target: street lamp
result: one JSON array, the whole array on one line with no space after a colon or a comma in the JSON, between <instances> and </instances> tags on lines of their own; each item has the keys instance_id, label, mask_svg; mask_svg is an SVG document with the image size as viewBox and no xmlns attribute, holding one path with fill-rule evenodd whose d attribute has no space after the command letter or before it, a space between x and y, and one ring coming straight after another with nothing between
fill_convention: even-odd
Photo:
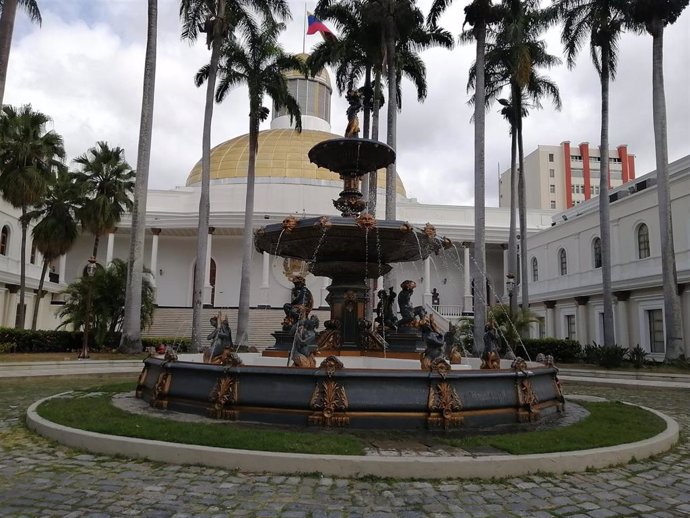
<instances>
[{"instance_id":1,"label":"street lamp","mask_svg":"<svg viewBox=\"0 0 690 518\"><path fill-rule=\"evenodd\" d=\"M97 269L96 257L92 256L88 260L88 262L83 271L83 276L87 278L86 309L82 349L77 359L85 359L89 358L88 339L90 329L91 311L92 281Z\"/></svg>"},{"instance_id":2,"label":"street lamp","mask_svg":"<svg viewBox=\"0 0 690 518\"><path fill-rule=\"evenodd\" d=\"M509 304L510 312L513 313L513 305L512 301L515 287L516 283L515 282L515 275L510 272L506 274L506 288L508 293L509 299Z\"/></svg>"}]
</instances>

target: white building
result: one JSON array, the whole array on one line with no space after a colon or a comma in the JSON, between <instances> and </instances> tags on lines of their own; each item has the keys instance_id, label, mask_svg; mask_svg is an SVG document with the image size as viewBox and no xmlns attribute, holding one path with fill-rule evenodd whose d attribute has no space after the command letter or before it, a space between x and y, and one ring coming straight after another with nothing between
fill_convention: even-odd
<instances>
[{"instance_id":1,"label":"white building","mask_svg":"<svg viewBox=\"0 0 690 518\"><path fill-rule=\"evenodd\" d=\"M541 145L524 158L525 165L526 203L527 208L536 208L565 210L599 195L600 152L598 147L591 147L586 141L575 147L566 141L559 146ZM626 145L620 145L614 150L609 150L609 188L615 188L635 178L635 164L634 155L629 154ZM499 207L510 207L510 168L499 175Z\"/></svg>"}]
</instances>

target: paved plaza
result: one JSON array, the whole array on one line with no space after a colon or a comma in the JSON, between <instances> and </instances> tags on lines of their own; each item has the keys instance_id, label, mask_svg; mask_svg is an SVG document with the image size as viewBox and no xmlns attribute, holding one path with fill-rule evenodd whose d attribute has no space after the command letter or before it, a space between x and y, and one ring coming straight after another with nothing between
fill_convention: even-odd
<instances>
[{"instance_id":1,"label":"paved plaza","mask_svg":"<svg viewBox=\"0 0 690 518\"><path fill-rule=\"evenodd\" d=\"M13 380L0 380L0 516L50 516L91 517L141 516L154 517L281 517L285 518L358 517L544 517L557 516L601 518L618 516L669 517L690 516L690 389L566 383L566 393L587 394L622 400L653 407L674 417L681 426L681 442L673 451L657 458L616 468L563 476L534 476L488 481L441 481L359 480L324 478L317 476L274 476L192 466L180 466L86 454L54 444L28 431L22 424L23 414L30 403L41 397L68 389L88 387L105 380L121 380L125 374L112 377L90 378L83 377Z\"/></svg>"}]
</instances>

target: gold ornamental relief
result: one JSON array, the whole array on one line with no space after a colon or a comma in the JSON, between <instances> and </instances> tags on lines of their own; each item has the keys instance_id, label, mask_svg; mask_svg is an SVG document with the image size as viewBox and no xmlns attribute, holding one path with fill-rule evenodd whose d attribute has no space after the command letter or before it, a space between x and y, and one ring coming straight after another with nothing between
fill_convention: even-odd
<instances>
[{"instance_id":1,"label":"gold ornamental relief","mask_svg":"<svg viewBox=\"0 0 690 518\"><path fill-rule=\"evenodd\" d=\"M238 396L239 381L235 377L226 375L218 380L209 397L212 406L208 408L208 416L216 419L235 420L237 417L237 410L234 408L237 402Z\"/></svg>"},{"instance_id":2,"label":"gold ornamental relief","mask_svg":"<svg viewBox=\"0 0 690 518\"><path fill-rule=\"evenodd\" d=\"M159 374L159 375L153 389L153 398L150 404L152 407L160 409L167 409L168 404L167 397L170 386L172 380L172 376L170 372L165 370Z\"/></svg>"},{"instance_id":3,"label":"gold ornamental relief","mask_svg":"<svg viewBox=\"0 0 690 518\"><path fill-rule=\"evenodd\" d=\"M460 412L462 409L462 403L460 397L450 383L445 381L429 388L428 407L429 416L427 419L427 426L431 428L442 428L446 430L452 427L458 427L463 423L463 418Z\"/></svg>"},{"instance_id":4,"label":"gold ornamental relief","mask_svg":"<svg viewBox=\"0 0 690 518\"><path fill-rule=\"evenodd\" d=\"M329 427L336 426L345 426L349 425L350 419L345 413L347 411L349 404L346 392L343 386L339 384L334 380L329 379L317 384L310 401L310 409L315 412L309 416L308 421L310 425L317 425Z\"/></svg>"},{"instance_id":5,"label":"gold ornamental relief","mask_svg":"<svg viewBox=\"0 0 690 518\"><path fill-rule=\"evenodd\" d=\"M519 403L521 408L518 412L518 419L522 422L529 421L533 421L537 419L540 413L538 407L539 401L533 389L532 381L527 378L523 378L516 383L517 394Z\"/></svg>"},{"instance_id":6,"label":"gold ornamental relief","mask_svg":"<svg viewBox=\"0 0 690 518\"><path fill-rule=\"evenodd\" d=\"M148 373L148 365L145 365L142 371L139 376L136 388L135 393L136 398L141 398L145 384Z\"/></svg>"},{"instance_id":7,"label":"gold ornamental relief","mask_svg":"<svg viewBox=\"0 0 690 518\"><path fill-rule=\"evenodd\" d=\"M291 282L297 277L304 277L308 275L308 266L306 262L300 259L294 258L284 258L283 263L283 273L287 279Z\"/></svg>"}]
</instances>

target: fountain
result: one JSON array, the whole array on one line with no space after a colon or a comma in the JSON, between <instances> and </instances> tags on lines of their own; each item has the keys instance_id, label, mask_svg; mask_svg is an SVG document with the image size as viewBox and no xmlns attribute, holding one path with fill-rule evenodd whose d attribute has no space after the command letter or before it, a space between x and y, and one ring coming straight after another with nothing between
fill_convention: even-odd
<instances>
[{"instance_id":1,"label":"fountain","mask_svg":"<svg viewBox=\"0 0 690 518\"><path fill-rule=\"evenodd\" d=\"M532 421L564 409L564 401L552 359L544 363L500 360L489 331L484 358L462 358L452 346L452 330L443 337L424 308L411 306L414 281L403 281L399 295L392 290L380 292L378 327L367 319L368 281L389 273L392 263L421 260L452 245L449 240L440 238L430 223L420 230L403 221L377 220L368 213L359 188L361 176L394 162L396 153L384 143L355 137L357 125L349 109L348 136L320 142L309 151L310 161L339 175L345 186L334 204L342 216L297 219L289 216L280 224L269 225L255 232L255 246L258 251L306 261L311 274L332 278L329 293L330 319L324 323L325 329L317 333L318 319L309 315L312 299L301 278L296 279L290 303L286 304L283 329L273 334L277 341L263 353L217 354L217 364L177 360L173 354L162 358L147 358L135 393L155 407L210 416L220 419L305 426L344 427L387 429L443 429L484 427L499 424ZM396 320L391 306L397 294L401 318Z\"/></svg>"}]
</instances>

